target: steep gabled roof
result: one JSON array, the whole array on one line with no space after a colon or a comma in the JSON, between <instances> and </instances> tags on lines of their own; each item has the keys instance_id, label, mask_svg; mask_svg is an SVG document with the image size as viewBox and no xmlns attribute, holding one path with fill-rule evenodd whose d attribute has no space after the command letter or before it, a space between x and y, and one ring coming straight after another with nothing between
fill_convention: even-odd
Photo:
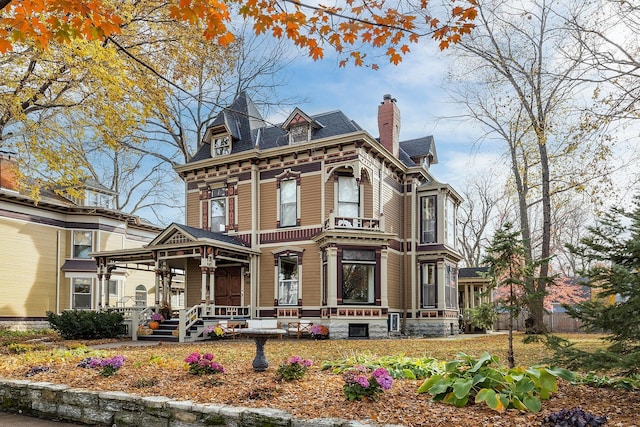
<instances>
[{"instance_id":1,"label":"steep gabled roof","mask_svg":"<svg viewBox=\"0 0 640 427\"><path fill-rule=\"evenodd\" d=\"M194 242L199 241L215 241L229 245L238 246L244 248L249 247L243 241L234 237L218 232L213 232L198 228L176 223L172 223L151 242L146 246L151 246L160 245L169 241L178 233L184 237Z\"/></svg>"},{"instance_id":2,"label":"steep gabled roof","mask_svg":"<svg viewBox=\"0 0 640 427\"><path fill-rule=\"evenodd\" d=\"M431 158L430 164L436 164L438 163L434 140L433 136L428 136L426 137L418 138L399 142L400 150L400 160L404 162L408 166L413 166L421 163L421 159L429 155Z\"/></svg>"}]
</instances>

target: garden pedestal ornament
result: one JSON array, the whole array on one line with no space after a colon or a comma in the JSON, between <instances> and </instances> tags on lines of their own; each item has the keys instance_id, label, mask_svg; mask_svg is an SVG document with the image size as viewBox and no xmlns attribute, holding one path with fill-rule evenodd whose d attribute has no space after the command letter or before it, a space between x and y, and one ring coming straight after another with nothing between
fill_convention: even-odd
<instances>
[{"instance_id":1,"label":"garden pedestal ornament","mask_svg":"<svg viewBox=\"0 0 640 427\"><path fill-rule=\"evenodd\" d=\"M287 331L283 329L273 328L245 328L238 331L243 335L254 339L256 346L256 354L252 365L255 372L264 372L268 367L268 362L264 353L264 346L268 339L283 336Z\"/></svg>"}]
</instances>

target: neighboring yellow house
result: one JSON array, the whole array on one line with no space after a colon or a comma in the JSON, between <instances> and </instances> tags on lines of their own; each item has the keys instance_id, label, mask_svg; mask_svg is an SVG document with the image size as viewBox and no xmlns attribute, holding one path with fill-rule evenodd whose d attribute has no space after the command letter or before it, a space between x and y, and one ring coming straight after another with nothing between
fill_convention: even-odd
<instances>
[{"instance_id":1,"label":"neighboring yellow house","mask_svg":"<svg viewBox=\"0 0 640 427\"><path fill-rule=\"evenodd\" d=\"M0 325L19 328L47 326L46 311L58 313L67 309L93 309L152 305L155 301L153 288L155 284L153 273L138 270L114 271L102 281L98 280L96 261L88 254L93 251L138 248L152 240L163 228L142 221L137 217L112 209L113 194L103 186L90 182L85 183L84 200L76 200L47 191L43 192L37 205L32 198L18 192L14 173L17 162L9 154L0 152ZM102 283L104 291L98 292Z\"/></svg>"},{"instance_id":2,"label":"neighboring yellow house","mask_svg":"<svg viewBox=\"0 0 640 427\"><path fill-rule=\"evenodd\" d=\"M370 135L339 110L310 116L297 107L282 124L274 125L264 121L251 99L243 93L210 124L196 154L189 162L175 168L185 184L186 206L185 224L172 224L147 246L138 250L116 250L94 253L101 271L118 271L134 266L156 271L156 302L166 301L174 274L184 275L185 308L179 316L179 340L195 340L205 324L226 319L274 319L281 324L302 320L328 326L332 338L377 338L397 334L443 336L458 333L458 264L462 257L457 247L457 209L463 199L450 185L436 181L429 168L438 161L432 136L400 142L400 112L393 97L386 94L378 108L379 139ZM140 313L142 321L149 313Z\"/></svg>"}]
</instances>

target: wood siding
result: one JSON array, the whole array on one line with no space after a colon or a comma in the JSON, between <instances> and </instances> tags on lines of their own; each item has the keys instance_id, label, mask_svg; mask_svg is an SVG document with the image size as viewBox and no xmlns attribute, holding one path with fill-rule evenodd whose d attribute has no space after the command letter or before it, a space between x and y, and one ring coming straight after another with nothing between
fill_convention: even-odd
<instances>
[{"instance_id":1,"label":"wood siding","mask_svg":"<svg viewBox=\"0 0 640 427\"><path fill-rule=\"evenodd\" d=\"M260 183L260 230L271 230L277 228L277 220L278 216L277 209L277 203L278 199L277 194L277 189L275 180Z\"/></svg>"},{"instance_id":2,"label":"wood siding","mask_svg":"<svg viewBox=\"0 0 640 427\"><path fill-rule=\"evenodd\" d=\"M310 176L302 176L299 190L300 194L300 212L301 226L305 226L320 225L322 221L321 204L322 190L321 192L322 178L318 173Z\"/></svg>"},{"instance_id":3,"label":"wood siding","mask_svg":"<svg viewBox=\"0 0 640 427\"><path fill-rule=\"evenodd\" d=\"M252 226L253 207L251 201L251 189L252 187L251 182L243 182L238 184L238 204L236 212L236 222L239 228L239 232L251 232Z\"/></svg>"},{"instance_id":4,"label":"wood siding","mask_svg":"<svg viewBox=\"0 0 640 427\"><path fill-rule=\"evenodd\" d=\"M186 225L193 227L201 227L200 216L200 207L199 192L196 191L187 193L186 198Z\"/></svg>"},{"instance_id":5,"label":"wood siding","mask_svg":"<svg viewBox=\"0 0 640 427\"><path fill-rule=\"evenodd\" d=\"M59 273L57 260L64 259L64 254L55 252L58 245L58 232L55 228L29 223L0 219L0 233L2 240L0 247L0 277L2 281L0 288L0 316L39 317L45 317L47 311L56 311L56 281ZM60 233L61 243L64 243L64 233Z\"/></svg>"}]
</instances>

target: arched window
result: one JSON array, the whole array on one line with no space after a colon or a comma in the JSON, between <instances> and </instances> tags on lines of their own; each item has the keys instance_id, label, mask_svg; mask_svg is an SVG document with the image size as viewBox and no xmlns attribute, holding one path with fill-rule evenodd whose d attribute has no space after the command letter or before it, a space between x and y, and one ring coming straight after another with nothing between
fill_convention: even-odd
<instances>
[{"instance_id":1,"label":"arched window","mask_svg":"<svg viewBox=\"0 0 640 427\"><path fill-rule=\"evenodd\" d=\"M146 307L147 303L147 290L145 286L141 284L137 286L136 285L135 294L135 305L138 307Z\"/></svg>"}]
</instances>

